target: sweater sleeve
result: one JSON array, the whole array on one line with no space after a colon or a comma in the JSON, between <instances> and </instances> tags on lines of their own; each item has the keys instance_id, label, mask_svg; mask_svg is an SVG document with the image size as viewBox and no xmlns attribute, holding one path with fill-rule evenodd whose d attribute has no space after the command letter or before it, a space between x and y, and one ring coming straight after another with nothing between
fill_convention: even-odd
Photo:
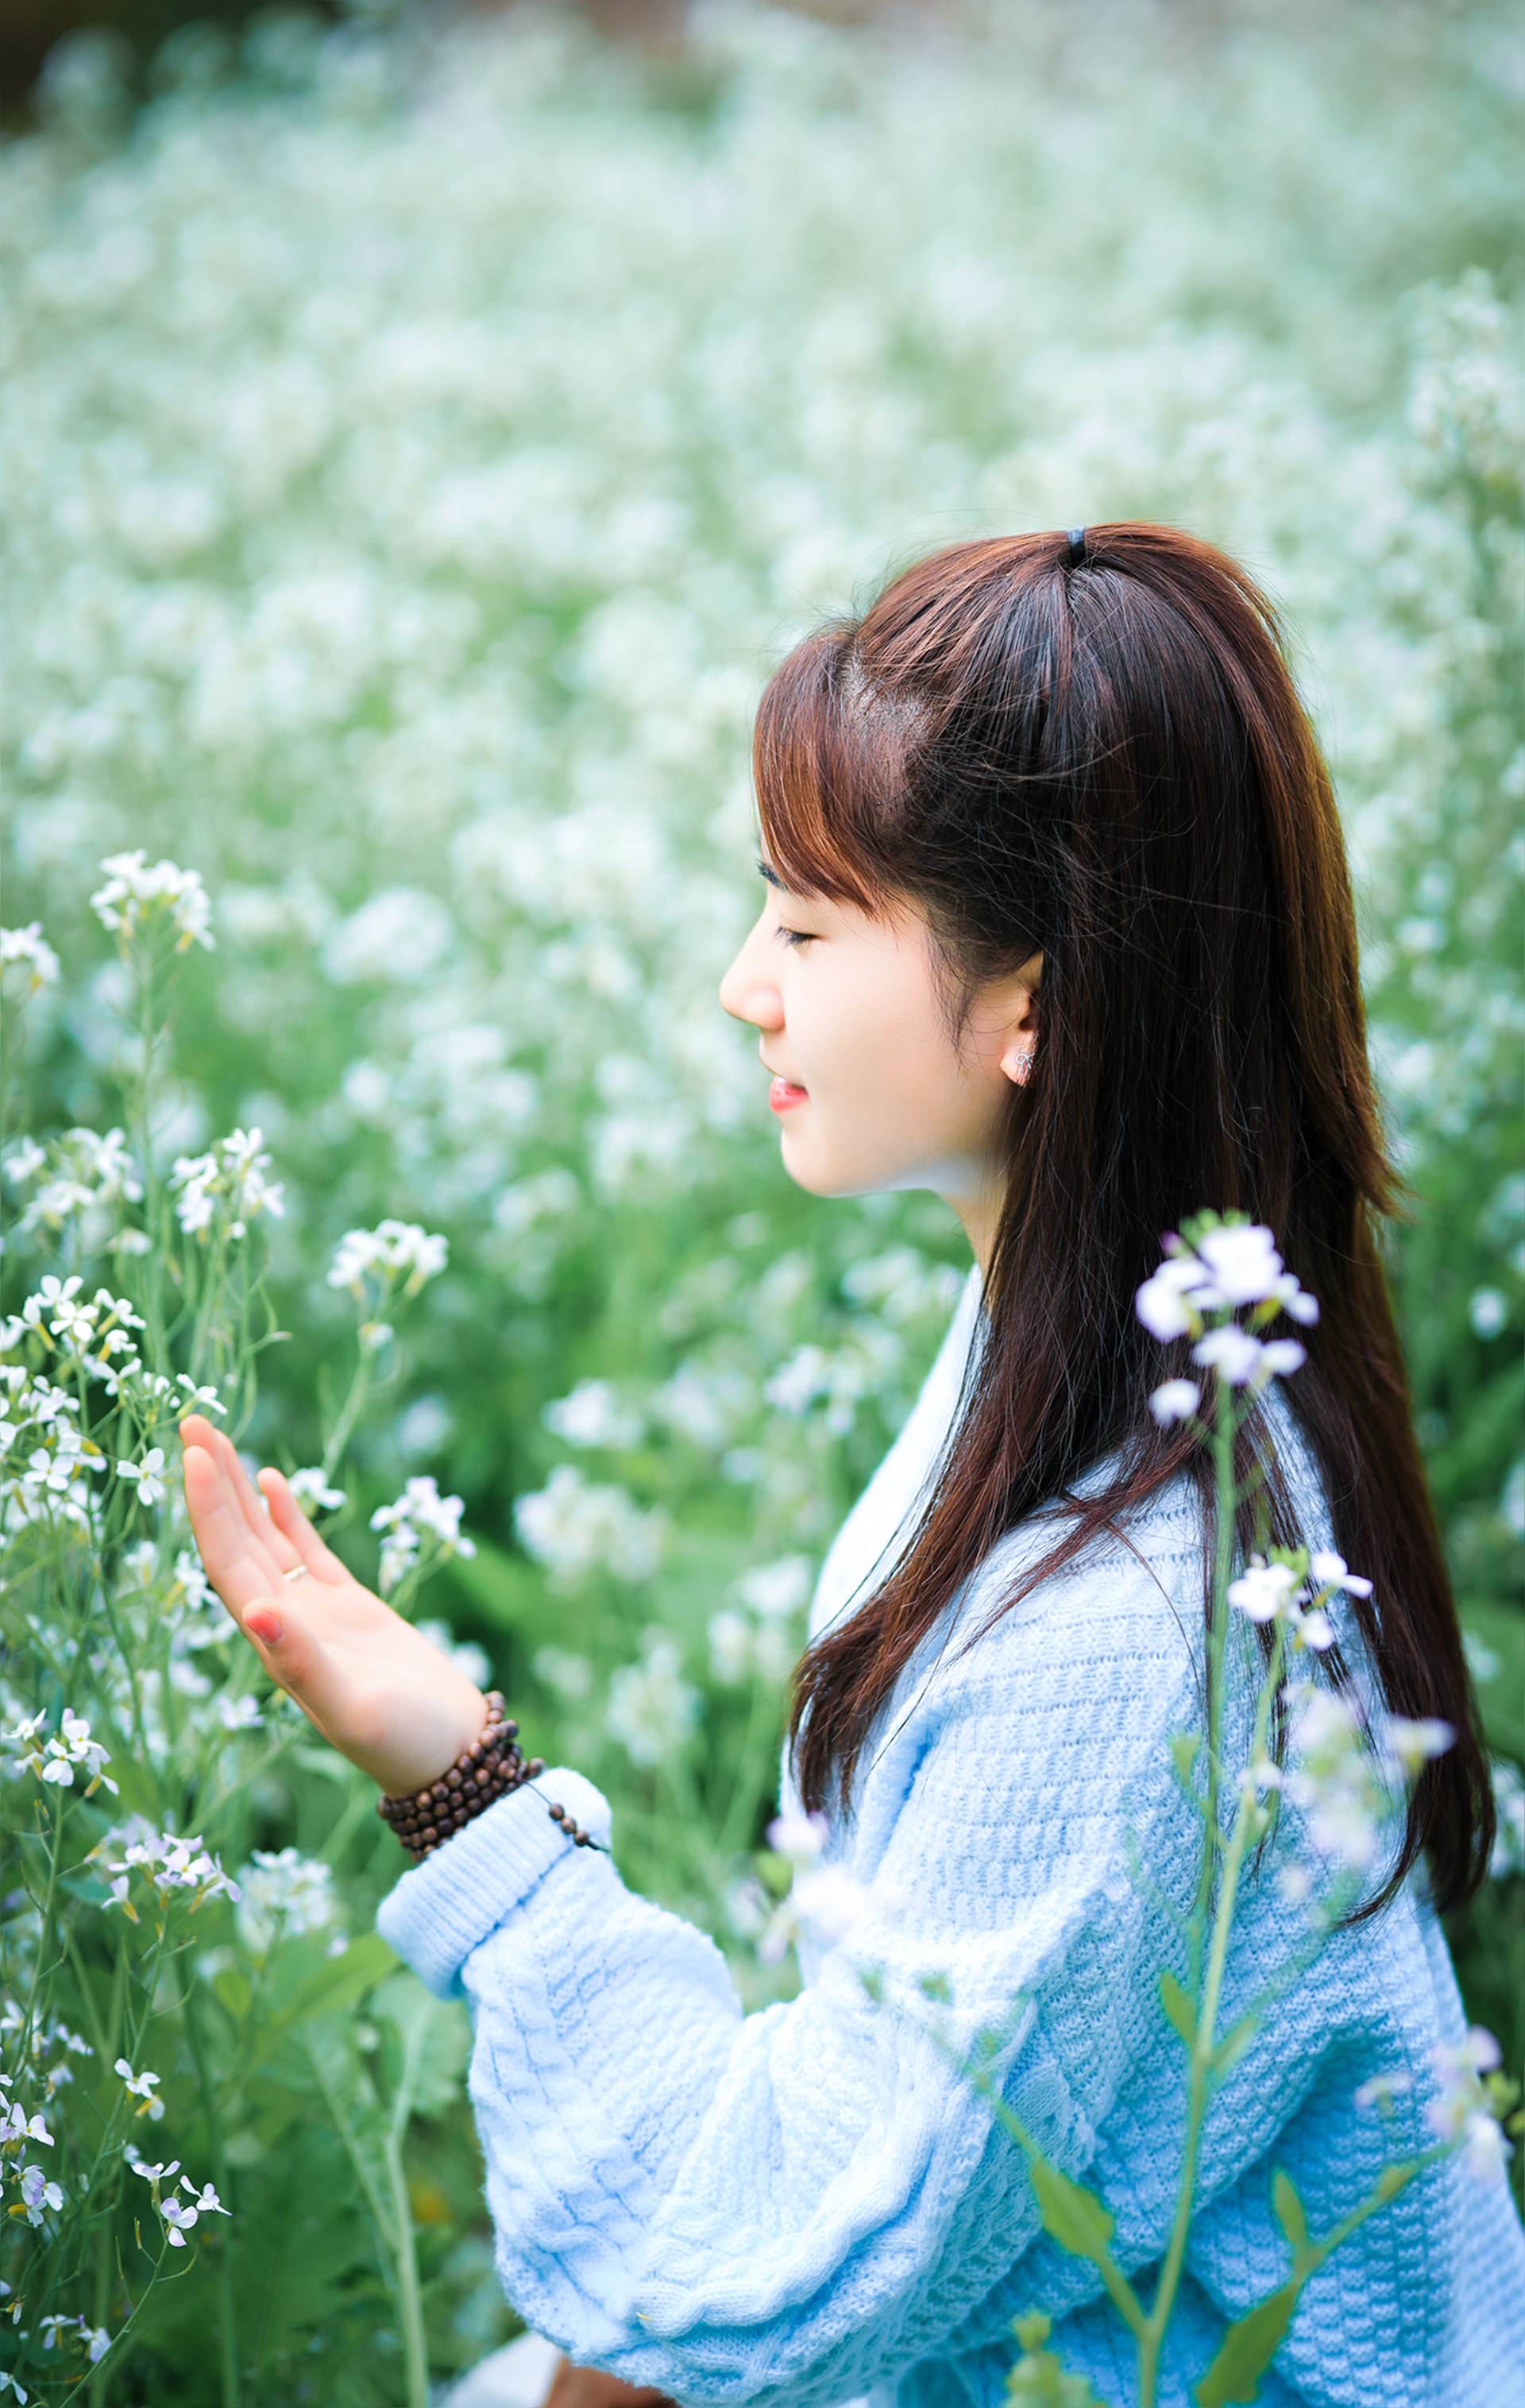
<instances>
[{"instance_id":1,"label":"sweater sleeve","mask_svg":"<svg viewBox=\"0 0 1525 2408\"><path fill-rule=\"evenodd\" d=\"M436 1988L464 1991L476 2025L470 2079L505 2287L522 2315L572 2356L686 2401L848 2399L950 2343L980 2345L967 2321L1037 2246L1044 2292L1094 2293L1094 2275L1044 2243L1023 2162L951 2060L994 2026L1006 2032L998 2069L1007 2095L1057 2162L1084 2176L1097 2155L1100 2129L1145 2049L1160 2053L1158 1965L1170 1956L1167 1897L1185 1901L1195 1862L1191 1813L1168 1774L1167 1733L1194 1717L1195 1676L1180 1614L1157 1573L1119 1552L1104 1569L1047 1584L986 1635L926 1673L863 1782L848 1861L870 1884L870 1903L809 1989L793 2001L744 2017L721 1955L706 1935L626 1888L609 1856L570 1847L544 1809L556 1797L591 1830L608 1830L607 1808L576 1775L557 1772L503 1800L399 1885L381 1911L381 1929ZM1127 2236L1133 2263L1152 2253L1151 2198L1167 2210L1172 2169L1160 2161ZM1001 1569L994 1560L980 1586L996 1595Z\"/></svg>"}]
</instances>

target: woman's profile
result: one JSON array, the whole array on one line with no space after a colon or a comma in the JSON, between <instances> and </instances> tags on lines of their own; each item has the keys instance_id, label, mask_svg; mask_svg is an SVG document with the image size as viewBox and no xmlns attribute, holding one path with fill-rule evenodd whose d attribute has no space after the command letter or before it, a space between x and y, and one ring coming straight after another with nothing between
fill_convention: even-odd
<instances>
[{"instance_id":1,"label":"woman's profile","mask_svg":"<svg viewBox=\"0 0 1525 2408\"><path fill-rule=\"evenodd\" d=\"M755 738L763 908L721 988L726 1010L755 1026L787 1170L821 1197L926 1187L958 1212L975 1264L917 1407L829 1551L793 1698L784 1808L825 1817L826 1857L867 1893L849 1944L803 1952L801 1995L746 2017L711 1940L621 1883L604 1799L573 1768L525 1775L500 1708L343 1569L273 1469L252 1489L230 1444L198 1416L184 1424L188 1501L209 1574L273 1678L378 1785L418 1859L381 1908L381 1928L429 1985L469 2001L476 2032L470 2079L504 2284L518 2312L580 2365L683 2402L994 2402L1004 2396L1014 2314L1043 2307L1067 2368L1113 2408L1136 2399L1131 2350L1093 2268L1046 2237L1025 2162L921 2025L885 2011L861 1979L937 1986L955 2042L1005 2029L999 2081L1055 2164L1107 2198L1118 2259L1144 2289L1165 2248L1181 2155L1182 2057L1167 2042L1157 1977L1202 1842L1169 1743L1196 1713L1213 1538L1211 1480L1196 1440L1150 1411L1161 1355L1133 1310L1163 1236L1206 1207L1266 1227L1320 1312L1303 1368L1263 1414L1275 1537L1339 1555L1373 1584L1348 1600L1322 1675L1370 1710L1448 1725L1455 1742L1418 1773L1403 1825L1352 1912L1302 1966L1306 1924L1277 1877L1295 1821L1260 1853L1232 1931L1231 1994L1281 1990L1223 2086L1199 2171L1189 2255L1157 2398L1182 2406L1230 2323L1285 2277L1271 2179L1284 2169L1323 2229L1381 2167L1392 2137L1356 2098L1375 2078L1417 2130L1436 2050L1464 2041L1463 2014L1437 1916L1475 1888L1489 1861L1492 1799L1378 1251L1395 1195L1367 1058L1349 880L1331 782L1262 595L1220 552L1168 527L1129 523L957 545L792 652L764 694ZM1309 2287L1258 2396L1272 2408L1482 2408L1525 2398L1525 2244L1508 2196L1448 2158L1363 2226Z\"/></svg>"}]
</instances>

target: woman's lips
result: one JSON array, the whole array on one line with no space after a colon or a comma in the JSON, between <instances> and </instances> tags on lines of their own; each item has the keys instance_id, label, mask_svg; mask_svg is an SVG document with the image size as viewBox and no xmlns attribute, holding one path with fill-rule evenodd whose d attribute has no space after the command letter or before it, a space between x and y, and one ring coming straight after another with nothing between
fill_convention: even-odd
<instances>
[{"instance_id":1,"label":"woman's lips","mask_svg":"<svg viewBox=\"0 0 1525 2408\"><path fill-rule=\"evenodd\" d=\"M773 1077L769 1095L770 1108L777 1113L784 1113L807 1099L807 1091L781 1077Z\"/></svg>"}]
</instances>

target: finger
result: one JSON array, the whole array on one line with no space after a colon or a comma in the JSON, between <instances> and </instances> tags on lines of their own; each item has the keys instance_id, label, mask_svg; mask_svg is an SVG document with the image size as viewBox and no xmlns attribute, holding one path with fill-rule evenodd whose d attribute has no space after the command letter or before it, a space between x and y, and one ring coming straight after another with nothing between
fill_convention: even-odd
<instances>
[{"instance_id":1,"label":"finger","mask_svg":"<svg viewBox=\"0 0 1525 2408\"><path fill-rule=\"evenodd\" d=\"M184 1451L183 1472L188 1509L196 1543L211 1584L236 1620L241 1621L245 1609L259 1596L268 1597L281 1586L284 1570L269 1547L260 1544L211 1452L193 1444Z\"/></svg>"},{"instance_id":2,"label":"finger","mask_svg":"<svg viewBox=\"0 0 1525 2408\"><path fill-rule=\"evenodd\" d=\"M269 1560L281 1574L295 1569L301 1560L298 1553L274 1525L262 1495L255 1489L230 1440L196 1416L188 1416L181 1426L182 1439L200 1447L211 1458L223 1490L223 1498L234 1526L240 1519L258 1560Z\"/></svg>"},{"instance_id":3,"label":"finger","mask_svg":"<svg viewBox=\"0 0 1525 2408\"><path fill-rule=\"evenodd\" d=\"M242 1626L271 1679L295 1700L325 1739L330 1736L321 1705L334 1686L323 1644L287 1590L279 1599L267 1597L252 1601L245 1611Z\"/></svg>"},{"instance_id":4,"label":"finger","mask_svg":"<svg viewBox=\"0 0 1525 2408\"><path fill-rule=\"evenodd\" d=\"M330 1551L308 1519L283 1474L272 1467L265 1467L258 1475L258 1485L269 1508L271 1521L296 1551L301 1561L316 1577L330 1581L348 1580L347 1569Z\"/></svg>"}]
</instances>

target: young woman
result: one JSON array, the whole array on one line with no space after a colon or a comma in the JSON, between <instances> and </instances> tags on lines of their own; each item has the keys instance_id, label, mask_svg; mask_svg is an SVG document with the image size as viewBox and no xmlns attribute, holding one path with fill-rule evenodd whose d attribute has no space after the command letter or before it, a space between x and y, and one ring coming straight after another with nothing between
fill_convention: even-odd
<instances>
[{"instance_id":1,"label":"young woman","mask_svg":"<svg viewBox=\"0 0 1525 2408\"><path fill-rule=\"evenodd\" d=\"M1205 1205L1265 1222L1323 1312L1279 1418L1277 1514L1375 1583L1344 1634L1345 1676L1398 1713L1446 1719L1457 1741L1418 1780L1396 1859L1260 2028L1210 2118L1187 2278L1158 2397L1182 2407L1229 2321L1286 2277L1269 2185L1285 2166L1322 2231L1422 2129L1432 2051L1464 2030L1436 1912L1469 1893L1487 1861L1491 1807L1452 1604L1416 1448L1374 1229L1392 1195L1367 1063L1349 884L1330 783L1260 595L1221 553L1165 527L1122 524L957 547L902 575L859 621L828 626L787 659L763 698L755 745L764 908L721 990L727 1010L756 1025L787 1169L818 1195L930 1187L960 1214L977 1268L916 1410L828 1555L795 1691L790 1783L830 1824L829 1856L871 1893L848 1945L816 1954L798 2000L745 2018L710 1940L625 1889L608 1853L608 1806L575 1770L545 1772L463 1822L451 1799L412 1817L427 1856L385 1901L381 1928L431 1986L469 2000L477 2034L470 2079L506 2288L523 2315L581 2363L686 2402L997 2401L1011 2360L1013 2313L1044 2307L1066 2362L1115 2408L1135 2398L1130 2348L1092 2270L1045 2239L1023 2161L914 2020L871 2002L856 1969L871 1961L900 1995L941 1974L956 2043L1022 2011L1000 2067L1006 2093L1055 2162L1100 2190L1117 2217L1115 2254L1145 2286L1164 2246L1181 2155L1184 2071L1156 1990L1172 1951L1168 1899L1189 1898L1200 1838L1166 1744L1199 1711L1208 1501L1197 1451L1147 1410L1162 1359L1132 1312L1165 1232ZM479 1692L324 1550L275 1470L252 1492L229 1444L199 1418L186 1424L186 1489L208 1571L275 1681L392 1798L504 1762ZM1525 2247L1509 2200L1450 2160L1362 2228L1311 2285L1259 2397L1272 2407L1487 2408L1525 2398ZM1229 1994L1248 1999L1290 1958L1304 1928L1273 1880L1290 1817L1236 1919ZM1388 2128L1352 2100L1366 2077L1410 2075Z\"/></svg>"}]
</instances>

